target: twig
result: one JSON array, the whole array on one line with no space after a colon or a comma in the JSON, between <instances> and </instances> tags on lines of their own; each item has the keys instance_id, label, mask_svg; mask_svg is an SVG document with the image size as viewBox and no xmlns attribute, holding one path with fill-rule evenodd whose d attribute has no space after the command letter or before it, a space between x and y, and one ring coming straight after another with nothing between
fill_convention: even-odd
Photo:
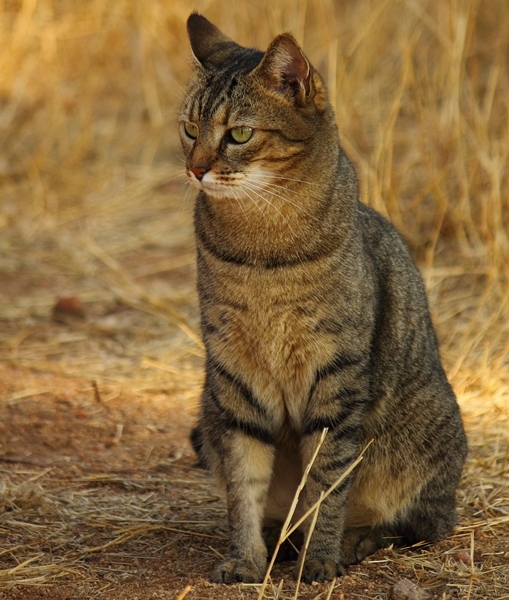
<instances>
[{"instance_id":1,"label":"twig","mask_svg":"<svg viewBox=\"0 0 509 600\"><path fill-rule=\"evenodd\" d=\"M471 572L469 580L469 585L466 600L470 600L473 582L474 574L475 576L474 557L474 531L471 531L470 558L470 562Z\"/></svg>"},{"instance_id":2,"label":"twig","mask_svg":"<svg viewBox=\"0 0 509 600\"><path fill-rule=\"evenodd\" d=\"M305 559L311 538L315 528L321 503L323 500L325 493L326 492L322 491L317 505L315 510L313 516L306 538L305 543L302 549L301 554L299 557L299 569L295 591L294 600L298 600L298 596Z\"/></svg>"},{"instance_id":3,"label":"twig","mask_svg":"<svg viewBox=\"0 0 509 600\"><path fill-rule=\"evenodd\" d=\"M358 457L350 467L342 473L342 474L331 486L324 494L323 497L313 504L303 516L287 532L287 536L291 535L296 530L300 527L300 526L313 512L338 486L356 467L362 460L366 451L373 442L375 440L370 440Z\"/></svg>"},{"instance_id":4,"label":"twig","mask_svg":"<svg viewBox=\"0 0 509 600\"><path fill-rule=\"evenodd\" d=\"M192 588L192 586L191 585L187 585L184 590L180 593L176 599L177 600L183 600L188 593Z\"/></svg>"},{"instance_id":5,"label":"twig","mask_svg":"<svg viewBox=\"0 0 509 600\"><path fill-rule=\"evenodd\" d=\"M292 518L295 512L299 498L307 480L309 473L328 432L328 428L324 428L314 453L310 461L305 470L296 492L286 519L281 531L279 539L274 550L273 555L267 569L257 600L262 600L270 575L273 566L278 552L281 545L288 535L287 532Z\"/></svg>"},{"instance_id":6,"label":"twig","mask_svg":"<svg viewBox=\"0 0 509 600\"><path fill-rule=\"evenodd\" d=\"M97 403L102 405L102 401L97 382L96 380L92 380L91 382L94 394L94 398Z\"/></svg>"},{"instance_id":7,"label":"twig","mask_svg":"<svg viewBox=\"0 0 509 600\"><path fill-rule=\"evenodd\" d=\"M334 578L331 582L327 595L325 599L326 600L330 600L333 591L337 580L337 578Z\"/></svg>"}]
</instances>

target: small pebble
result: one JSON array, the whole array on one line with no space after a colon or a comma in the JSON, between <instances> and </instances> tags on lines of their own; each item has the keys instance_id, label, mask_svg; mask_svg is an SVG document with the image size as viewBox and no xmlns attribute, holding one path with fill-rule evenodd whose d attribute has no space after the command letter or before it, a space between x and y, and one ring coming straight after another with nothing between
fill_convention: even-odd
<instances>
[{"instance_id":1,"label":"small pebble","mask_svg":"<svg viewBox=\"0 0 509 600\"><path fill-rule=\"evenodd\" d=\"M471 562L471 560L470 551L466 550L460 550L452 554L451 557L455 562L460 562L466 565L470 566Z\"/></svg>"},{"instance_id":2,"label":"small pebble","mask_svg":"<svg viewBox=\"0 0 509 600\"><path fill-rule=\"evenodd\" d=\"M429 595L422 589L408 579L403 579L398 582L391 588L390 597L393 600L425 600L429 598Z\"/></svg>"},{"instance_id":3,"label":"small pebble","mask_svg":"<svg viewBox=\"0 0 509 600\"><path fill-rule=\"evenodd\" d=\"M62 297L64 298L59 298L53 307L52 314L53 320L58 322L67 324L77 320L82 320L86 317L84 305L82 303L77 297Z\"/></svg>"}]
</instances>

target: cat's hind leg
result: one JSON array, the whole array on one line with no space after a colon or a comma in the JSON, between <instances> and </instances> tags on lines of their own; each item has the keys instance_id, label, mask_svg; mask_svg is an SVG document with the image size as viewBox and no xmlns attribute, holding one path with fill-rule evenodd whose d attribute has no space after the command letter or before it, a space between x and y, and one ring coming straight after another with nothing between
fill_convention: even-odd
<instances>
[{"instance_id":1,"label":"cat's hind leg","mask_svg":"<svg viewBox=\"0 0 509 600\"><path fill-rule=\"evenodd\" d=\"M457 520L455 505L455 486L441 491L434 486L428 484L412 507L408 510L398 529L409 543L425 542L434 543L447 537L453 530Z\"/></svg>"},{"instance_id":2,"label":"cat's hind leg","mask_svg":"<svg viewBox=\"0 0 509 600\"><path fill-rule=\"evenodd\" d=\"M451 533L456 523L455 500L455 486L441 491L435 484L431 483L427 485L410 507L405 509L402 516L396 518L393 525L388 526L378 525L352 528L345 531L342 544L342 564L346 566L360 562L380 549L392 545L399 546L421 542L433 543L445 538Z\"/></svg>"}]
</instances>

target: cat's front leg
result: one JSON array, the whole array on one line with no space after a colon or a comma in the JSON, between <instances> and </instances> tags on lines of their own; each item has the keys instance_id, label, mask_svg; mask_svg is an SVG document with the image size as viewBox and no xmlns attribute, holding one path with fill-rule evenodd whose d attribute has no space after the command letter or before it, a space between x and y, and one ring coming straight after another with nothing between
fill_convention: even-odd
<instances>
[{"instance_id":1,"label":"cat's front leg","mask_svg":"<svg viewBox=\"0 0 509 600\"><path fill-rule=\"evenodd\" d=\"M319 500L322 492L326 493L354 462L359 453L362 422L369 392L365 361L341 358L317 373L314 393L310 399L301 444L303 464L309 464L324 428L328 427L328 432L312 467L305 489L306 505L310 507ZM315 528L305 558L301 555L299 563L304 559L303 580L307 582L330 580L345 573L342 558L342 541L345 524L345 507L351 484L351 476L346 476L323 501L320 507Z\"/></svg>"},{"instance_id":2,"label":"cat's front leg","mask_svg":"<svg viewBox=\"0 0 509 600\"><path fill-rule=\"evenodd\" d=\"M242 582L249 583L256 583L263 580L267 563L267 550L262 535L262 521L272 472L274 457L274 450L273 446L248 435L239 430L229 430L224 437L224 477L226 481L226 489L229 529L229 558L217 566L212 575L212 581L220 583Z\"/></svg>"},{"instance_id":3,"label":"cat's front leg","mask_svg":"<svg viewBox=\"0 0 509 600\"><path fill-rule=\"evenodd\" d=\"M304 489L306 504L308 508L320 499L320 494L328 491L353 463L359 454L362 425L369 398L369 357L348 346L345 341L344 352L340 353L328 364L317 371L306 411L301 440L302 463L305 467L310 462L325 427L329 430L314 462ZM324 500L320 507L316 524L304 561L302 577L305 582L330 580L345 573L342 558L341 544L345 525L345 507L351 484L351 475L342 480ZM356 334L348 337L348 343L361 342L364 329L358 329ZM298 567L303 559L301 555Z\"/></svg>"},{"instance_id":4,"label":"cat's front leg","mask_svg":"<svg viewBox=\"0 0 509 600\"><path fill-rule=\"evenodd\" d=\"M344 575L346 571L342 564L341 542L344 528L345 507L350 485L350 477L346 477L321 503L315 527L305 557L301 554L296 570L300 569L300 561L305 560L301 579L308 583L315 581L331 580L340 575ZM326 492L355 460L358 449L357 442L347 439L338 445L338 441L334 431L330 431L322 446L309 475L305 490L306 500L306 505L310 507L319 500L322 492ZM316 446L322 432L317 432L303 439L303 448L304 460L308 459Z\"/></svg>"}]
</instances>

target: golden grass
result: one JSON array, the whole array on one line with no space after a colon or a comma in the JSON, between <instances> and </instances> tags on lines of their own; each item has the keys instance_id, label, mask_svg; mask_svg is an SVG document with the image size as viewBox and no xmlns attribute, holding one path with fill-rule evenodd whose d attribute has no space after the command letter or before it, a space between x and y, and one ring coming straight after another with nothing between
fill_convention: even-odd
<instances>
[{"instance_id":1,"label":"golden grass","mask_svg":"<svg viewBox=\"0 0 509 600\"><path fill-rule=\"evenodd\" d=\"M194 272L191 217L192 193L184 184L175 120L190 68L185 23L191 7L182 0L119 1L85 0L2 0L0 10L0 359L23 369L84 378L145 393L163 388L196 402L202 375L193 277L173 277L173 273ZM291 29L328 82L345 148L357 167L364 200L388 216L408 239L425 277L445 363L461 404L469 435L471 452L460 493L460 526L454 540L458 547L476 550L475 530L490 539L509 538L509 68L509 9L501 0L359 0L351 3L326 0L235 2L200 0L193 5L238 41L264 48L278 32ZM0 587L47 584L62 578L87 578L65 520L71 517L99 532L99 515L105 515L97 547L106 553L132 536L149 536L162 524L137 521L140 496L109 498L81 487L52 491L52 473L23 475L7 469L0 493L0 513L20 517L3 523L18 541L1 552L16 557L17 566L0 570ZM432 591L444 580L464 598L509 598L509 571L488 556L462 569L432 550L390 554L374 565L383 571L385 563L411 565L420 583ZM57 295L78 295L87 307L90 319L67 330L51 323L48 317ZM125 322L100 308L119 301L137 310L138 318ZM40 557L43 537L59 540L67 549L52 561ZM12 405L52 390L50 386L25 388L6 398ZM266 592L265 598L292 597L285 585ZM190 486L190 502L204 494L201 481ZM118 514L117 500L122 502L123 527L107 516ZM41 509L54 516L36 529ZM111 345L113 337L131 351L121 352ZM194 533L207 535L207 526L197 525ZM334 585L316 597L332 597ZM194 592L183 585L181 598Z\"/></svg>"}]
</instances>

